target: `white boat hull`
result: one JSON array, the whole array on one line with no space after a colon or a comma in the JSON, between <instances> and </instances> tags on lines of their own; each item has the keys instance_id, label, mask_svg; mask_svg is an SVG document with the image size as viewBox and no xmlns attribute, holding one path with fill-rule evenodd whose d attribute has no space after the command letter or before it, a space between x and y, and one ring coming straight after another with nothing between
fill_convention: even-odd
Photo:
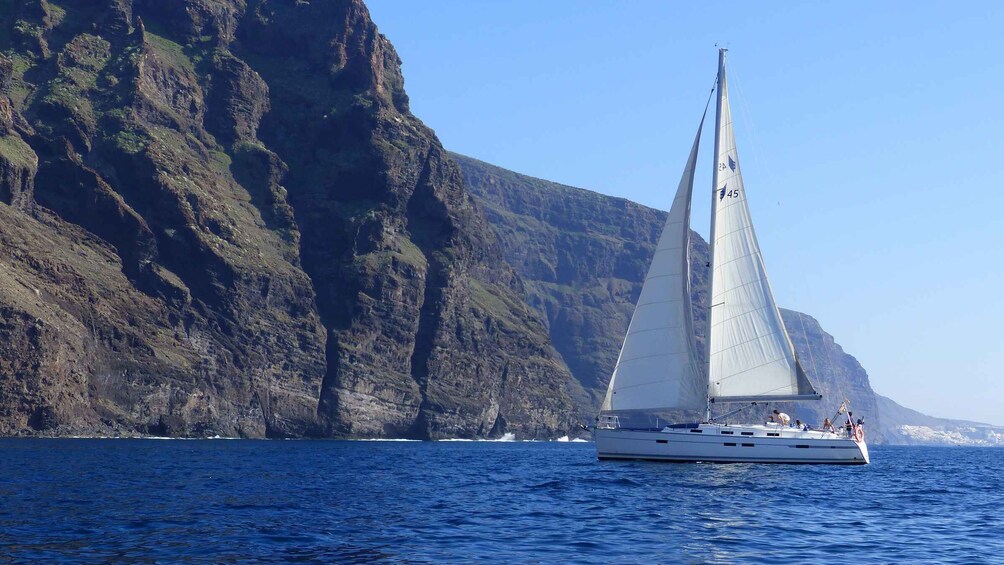
<instances>
[{"instance_id":1,"label":"white boat hull","mask_svg":"<svg viewBox=\"0 0 1004 565\"><path fill-rule=\"evenodd\" d=\"M859 441L845 434L816 431L805 431L768 425L746 425L700 424L689 428L671 427L660 429L594 428L594 438L599 459L623 459L686 462L719 462L837 464L868 464L869 460L867 446L863 438Z\"/></svg>"}]
</instances>

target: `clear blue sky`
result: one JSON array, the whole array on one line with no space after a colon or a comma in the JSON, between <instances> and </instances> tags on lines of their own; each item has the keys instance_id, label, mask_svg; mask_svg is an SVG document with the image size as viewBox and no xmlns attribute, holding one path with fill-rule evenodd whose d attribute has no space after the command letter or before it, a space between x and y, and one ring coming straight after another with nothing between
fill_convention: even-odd
<instances>
[{"instance_id":1,"label":"clear blue sky","mask_svg":"<svg viewBox=\"0 0 1004 565\"><path fill-rule=\"evenodd\" d=\"M868 370L874 390L927 414L1004 424L1004 181L1001 107L1004 103L1004 2L702 2L549 0L545 1L369 0L373 19L400 52L413 112L436 131L445 147L519 172L668 209L717 68L716 42L729 47L730 90L750 205L777 300L782 306L810 313ZM710 205L701 198L694 203L692 226L707 237ZM705 158L697 186L710 185L710 165Z\"/></svg>"}]
</instances>

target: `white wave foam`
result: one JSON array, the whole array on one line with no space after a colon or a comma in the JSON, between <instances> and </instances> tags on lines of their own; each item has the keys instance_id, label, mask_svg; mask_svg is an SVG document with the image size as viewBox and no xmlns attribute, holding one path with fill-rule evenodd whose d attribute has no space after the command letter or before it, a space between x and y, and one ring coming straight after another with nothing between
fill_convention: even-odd
<instances>
[{"instance_id":1,"label":"white wave foam","mask_svg":"<svg viewBox=\"0 0 1004 565\"><path fill-rule=\"evenodd\" d=\"M556 442L560 442L583 443L588 443L588 440L582 438L578 438L570 439L569 436L563 436L555 440Z\"/></svg>"},{"instance_id":2,"label":"white wave foam","mask_svg":"<svg viewBox=\"0 0 1004 565\"><path fill-rule=\"evenodd\" d=\"M444 442L517 442L515 433L505 433L500 438L492 439L478 439L456 438L446 438L438 440ZM532 440L521 440L524 441L534 441Z\"/></svg>"}]
</instances>

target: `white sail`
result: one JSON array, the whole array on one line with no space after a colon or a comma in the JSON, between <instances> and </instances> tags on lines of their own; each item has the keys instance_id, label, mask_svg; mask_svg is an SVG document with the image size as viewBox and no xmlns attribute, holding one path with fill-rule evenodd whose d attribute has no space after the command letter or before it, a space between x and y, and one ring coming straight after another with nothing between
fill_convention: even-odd
<instances>
[{"instance_id":1,"label":"white sail","mask_svg":"<svg viewBox=\"0 0 1004 565\"><path fill-rule=\"evenodd\" d=\"M677 192L646 277L616 364L601 411L638 411L703 409L707 401L707 381L702 362L696 354L690 293L690 264L689 259L690 225L689 221L694 175L703 120L703 116Z\"/></svg>"},{"instance_id":2,"label":"white sail","mask_svg":"<svg viewBox=\"0 0 1004 565\"><path fill-rule=\"evenodd\" d=\"M736 148L725 73L724 49L720 55L718 112L716 137L711 246L713 263L709 344L709 395L712 401L780 400L818 397L801 368L773 297L751 219Z\"/></svg>"}]
</instances>

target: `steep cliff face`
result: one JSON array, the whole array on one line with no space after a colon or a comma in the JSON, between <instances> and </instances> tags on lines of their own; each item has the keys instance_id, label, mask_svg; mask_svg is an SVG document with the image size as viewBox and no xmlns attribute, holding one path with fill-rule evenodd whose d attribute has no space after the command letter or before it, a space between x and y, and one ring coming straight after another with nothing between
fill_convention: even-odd
<instances>
[{"instance_id":1,"label":"steep cliff face","mask_svg":"<svg viewBox=\"0 0 1004 565\"><path fill-rule=\"evenodd\" d=\"M464 156L453 155L462 168L469 187L482 204L497 232L506 256L525 280L528 302L546 316L551 338L587 394L577 399L580 415L595 414L603 397L647 269L667 214L632 202L521 175ZM822 422L824 417L832 417L844 397L849 399L856 416L867 418L871 441L885 441L886 427L880 424L881 415L865 369L808 315L782 309L782 315L803 366L826 401L773 405L806 422ZM695 232L691 244L692 293L698 349L703 355L706 345L709 262L707 243ZM751 409L745 417L759 419L766 416L766 407Z\"/></svg>"},{"instance_id":2,"label":"steep cliff face","mask_svg":"<svg viewBox=\"0 0 1004 565\"><path fill-rule=\"evenodd\" d=\"M206 110L204 89L191 58L177 43L145 30L128 2L24 2L12 2L3 23L6 64L4 100L12 113L2 154L8 163L20 164L20 175L4 174L1 258L8 270L3 294L5 358L17 364L1 372L0 425L4 433L40 432L265 435L302 435L317 430L316 402L323 374L323 331L314 308L309 279L297 263L297 246L264 224L261 212L230 171L232 157L203 126Z\"/></svg>"},{"instance_id":3,"label":"steep cliff face","mask_svg":"<svg viewBox=\"0 0 1004 565\"><path fill-rule=\"evenodd\" d=\"M524 304L522 282L505 263L490 227L464 189L460 173L431 131L409 113L398 57L359 1L301 2L222 0L2 1L0 5L0 204L0 433L152 433L174 435L486 436L512 432L529 437L557 436L571 425L570 379L536 314Z\"/></svg>"},{"instance_id":4,"label":"steep cliff face","mask_svg":"<svg viewBox=\"0 0 1004 565\"><path fill-rule=\"evenodd\" d=\"M591 421L603 397L647 269L665 220L665 213L629 201L518 174L455 153L469 188L478 199L498 235L507 259L524 279L528 302L546 317L551 339L583 389L575 401L581 418ZM697 235L692 249L693 283L698 346L703 352L707 277L707 247Z\"/></svg>"}]
</instances>

